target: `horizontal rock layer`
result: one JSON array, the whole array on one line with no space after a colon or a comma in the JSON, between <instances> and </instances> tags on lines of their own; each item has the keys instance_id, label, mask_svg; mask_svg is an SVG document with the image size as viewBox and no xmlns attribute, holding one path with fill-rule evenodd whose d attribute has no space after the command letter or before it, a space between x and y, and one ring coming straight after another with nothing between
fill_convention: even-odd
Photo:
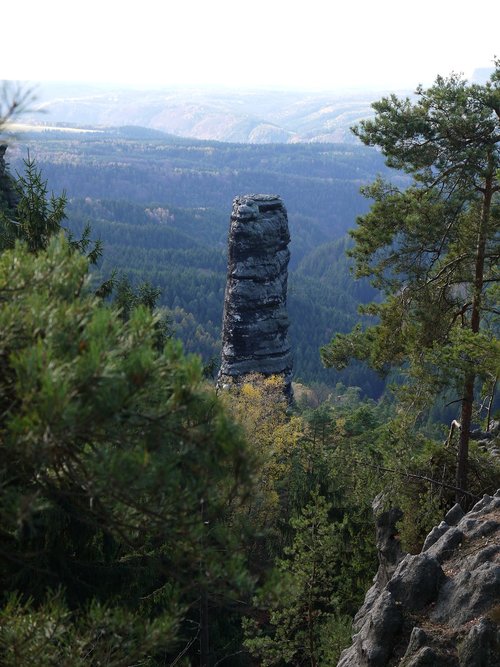
<instances>
[{"instance_id":1,"label":"horizontal rock layer","mask_svg":"<svg viewBox=\"0 0 500 667\"><path fill-rule=\"evenodd\" d=\"M290 239L286 209L279 197L275 195L254 194L234 198L229 231L228 250L228 269L224 305L222 348L222 361L218 381L219 386L234 382L246 374L257 373L268 375L280 374L284 377L286 393L291 392L292 358L287 335L289 323L286 306L289 253L288 246Z\"/></svg>"}]
</instances>

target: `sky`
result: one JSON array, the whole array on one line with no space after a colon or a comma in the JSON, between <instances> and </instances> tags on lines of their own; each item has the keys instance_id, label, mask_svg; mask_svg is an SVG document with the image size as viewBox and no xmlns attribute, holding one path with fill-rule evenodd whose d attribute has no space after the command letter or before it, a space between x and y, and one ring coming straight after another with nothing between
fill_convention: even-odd
<instances>
[{"instance_id":1,"label":"sky","mask_svg":"<svg viewBox=\"0 0 500 667\"><path fill-rule=\"evenodd\" d=\"M326 91L349 89L413 88L419 83L429 85L438 74L463 73L469 78L475 68L492 66L493 58L500 55L500 0L477 0L460 3L455 0L287 0L135 0L8 0L0 10L0 78L36 83L51 81L100 82L151 87L175 85L220 87L296 89Z\"/></svg>"}]
</instances>

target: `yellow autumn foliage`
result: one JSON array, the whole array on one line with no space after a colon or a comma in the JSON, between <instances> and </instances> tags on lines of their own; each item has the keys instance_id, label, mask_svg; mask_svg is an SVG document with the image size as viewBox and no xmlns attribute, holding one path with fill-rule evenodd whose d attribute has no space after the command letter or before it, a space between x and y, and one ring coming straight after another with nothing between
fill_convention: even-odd
<instances>
[{"instance_id":1,"label":"yellow autumn foliage","mask_svg":"<svg viewBox=\"0 0 500 667\"><path fill-rule=\"evenodd\" d=\"M223 399L230 414L242 426L250 447L258 462L255 477L254 492L243 510L257 532L271 528L278 518L283 495L280 485L289 475L293 452L300 446L300 442L304 435L304 423L300 417L288 415L288 403L284 395L283 379L279 376L264 376L252 373L239 385L235 385L228 391L223 394Z\"/></svg>"}]
</instances>

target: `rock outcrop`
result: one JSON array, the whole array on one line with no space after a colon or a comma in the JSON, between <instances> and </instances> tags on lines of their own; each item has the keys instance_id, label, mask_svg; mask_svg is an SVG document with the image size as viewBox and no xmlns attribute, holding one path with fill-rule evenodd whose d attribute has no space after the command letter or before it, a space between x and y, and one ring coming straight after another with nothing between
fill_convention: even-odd
<instances>
[{"instance_id":1,"label":"rock outcrop","mask_svg":"<svg viewBox=\"0 0 500 667\"><path fill-rule=\"evenodd\" d=\"M266 375L283 375L286 395L291 396L292 358L287 335L289 323L286 307L289 253L288 246L290 239L286 209L279 197L275 195L253 194L234 198L229 230L228 253L228 269L224 305L222 344L222 360L217 386L222 387L237 382L248 374L256 373Z\"/></svg>"},{"instance_id":2,"label":"rock outcrop","mask_svg":"<svg viewBox=\"0 0 500 667\"><path fill-rule=\"evenodd\" d=\"M10 174L4 157L7 149L7 144L0 144L0 210L6 209L7 210L14 210L18 202L18 197L14 187L14 182Z\"/></svg>"},{"instance_id":3,"label":"rock outcrop","mask_svg":"<svg viewBox=\"0 0 500 667\"><path fill-rule=\"evenodd\" d=\"M457 504L447 514L444 521L429 534L419 555L404 555L394 541L395 532L394 523L399 517L396 511L382 512L375 502L378 541L381 554L379 571L361 609L355 618L353 644L342 653L338 667L494 667L500 667L500 489L493 497L485 495L466 515Z\"/></svg>"}]
</instances>

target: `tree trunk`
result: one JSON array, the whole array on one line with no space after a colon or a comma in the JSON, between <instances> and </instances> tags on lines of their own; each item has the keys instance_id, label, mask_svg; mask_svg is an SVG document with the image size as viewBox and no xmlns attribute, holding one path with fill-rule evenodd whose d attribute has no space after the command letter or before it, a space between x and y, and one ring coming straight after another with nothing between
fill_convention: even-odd
<instances>
[{"instance_id":1,"label":"tree trunk","mask_svg":"<svg viewBox=\"0 0 500 667\"><path fill-rule=\"evenodd\" d=\"M309 600L308 609L308 638L309 642L310 664L311 667L317 667L316 654L315 642L314 637L314 626L313 615L312 602L313 601Z\"/></svg>"},{"instance_id":2,"label":"tree trunk","mask_svg":"<svg viewBox=\"0 0 500 667\"><path fill-rule=\"evenodd\" d=\"M487 234L490 218L491 205L493 194L493 181L494 177L492 157L490 155L490 171L486 178L483 190L483 204L477 240L475 259L475 268L470 328L473 333L479 333L482 295L484 280L484 268ZM474 396L474 388L476 373L472 370L465 374L461 413L461 428L457 458L457 465L456 486L463 492L468 491L468 455ZM457 502L460 502L465 509L467 501L467 495L457 490Z\"/></svg>"},{"instance_id":3,"label":"tree trunk","mask_svg":"<svg viewBox=\"0 0 500 667\"><path fill-rule=\"evenodd\" d=\"M492 408L494 404L495 394L498 378L496 375L493 384L487 411L486 424L486 431L490 431L491 418Z\"/></svg>"},{"instance_id":4,"label":"tree trunk","mask_svg":"<svg viewBox=\"0 0 500 667\"><path fill-rule=\"evenodd\" d=\"M464 509L467 507L468 497L466 493L468 490L468 455L470 434L471 428L475 375L472 373L467 375L464 385L464 394L462 398L461 411L461 417L460 421L461 425L457 457L456 492L456 500Z\"/></svg>"}]
</instances>

